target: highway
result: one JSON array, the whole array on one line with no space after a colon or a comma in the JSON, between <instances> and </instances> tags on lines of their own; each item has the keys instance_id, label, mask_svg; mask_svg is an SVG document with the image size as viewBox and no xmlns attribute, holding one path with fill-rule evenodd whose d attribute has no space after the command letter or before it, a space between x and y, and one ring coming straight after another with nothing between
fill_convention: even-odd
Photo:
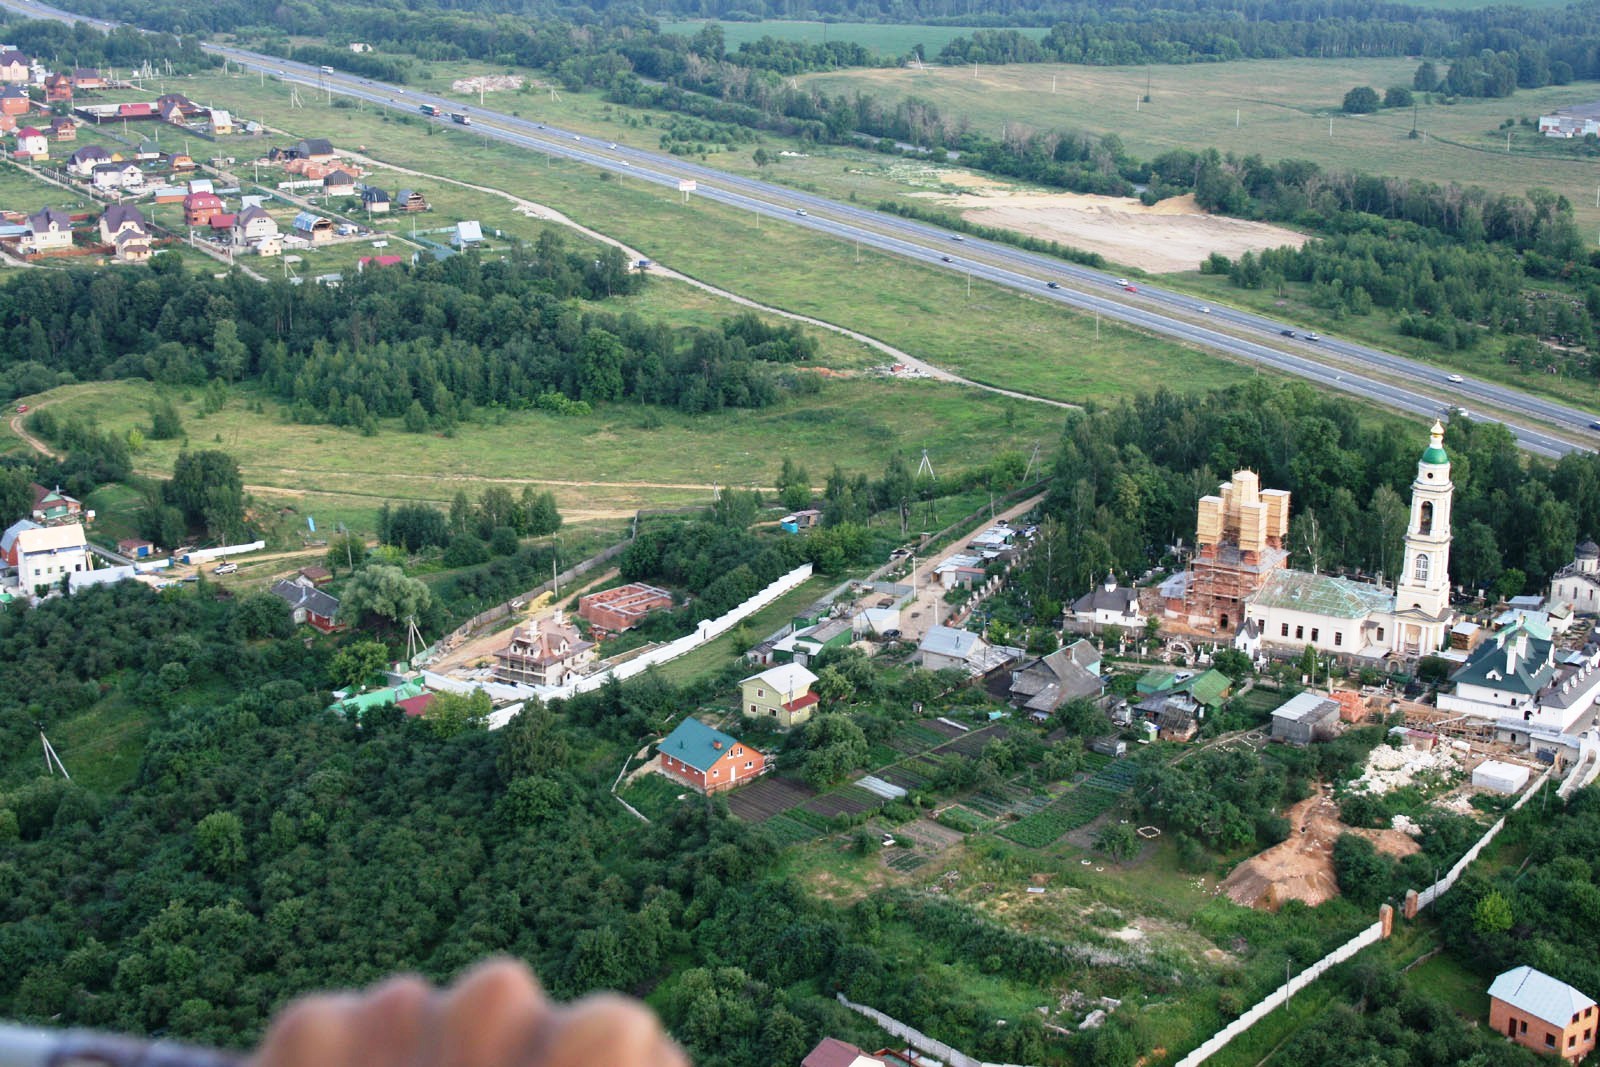
<instances>
[{"instance_id":1,"label":"highway","mask_svg":"<svg viewBox=\"0 0 1600 1067\"><path fill-rule=\"evenodd\" d=\"M437 121L453 126L449 112L470 114L469 132L676 190L684 179L696 182L695 196L801 226L870 248L1028 293L1033 296L1220 353L1425 418L1465 412L1470 418L1503 422L1527 451L1550 459L1600 442L1596 414L1482 380L1449 381L1449 372L1420 361L1337 338L1308 339L1300 326L1232 308L1205 308L1192 296L1138 283L1128 288L1113 274L727 172L661 153L631 148L493 110L473 107L436 95L217 44L204 47L242 69L262 72L320 93L332 93L415 114L427 103L447 113ZM0 6L27 15L110 28L111 22L84 19L30 0L0 0Z\"/></svg>"}]
</instances>

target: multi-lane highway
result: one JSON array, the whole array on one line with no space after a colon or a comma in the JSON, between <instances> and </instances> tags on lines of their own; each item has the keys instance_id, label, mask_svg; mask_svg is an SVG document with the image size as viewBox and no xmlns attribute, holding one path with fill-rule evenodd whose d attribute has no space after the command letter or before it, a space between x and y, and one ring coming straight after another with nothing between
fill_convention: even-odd
<instances>
[{"instance_id":1,"label":"multi-lane highway","mask_svg":"<svg viewBox=\"0 0 1600 1067\"><path fill-rule=\"evenodd\" d=\"M1191 296L1141 284L1127 288L1112 274L730 173L663 154L619 145L490 109L464 107L459 101L222 45L210 44L206 48L244 70L259 71L311 89L415 113L426 103L446 113L470 113L471 133L676 189L683 180L696 182L695 196L776 218L881 251L1030 293L1037 297L1299 377L1422 417L1451 413L1503 422L1528 451L1551 458L1600 442L1595 414L1485 381L1458 377L1426 363L1337 338L1308 339L1299 326L1231 308L1205 308ZM31 16L111 26L26 0L0 0L0 6Z\"/></svg>"}]
</instances>

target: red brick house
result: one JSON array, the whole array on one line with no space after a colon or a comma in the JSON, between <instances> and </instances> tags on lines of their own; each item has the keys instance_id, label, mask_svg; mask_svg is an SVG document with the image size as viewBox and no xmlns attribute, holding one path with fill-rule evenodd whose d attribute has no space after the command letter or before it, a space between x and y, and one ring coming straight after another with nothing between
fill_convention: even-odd
<instances>
[{"instance_id":1,"label":"red brick house","mask_svg":"<svg viewBox=\"0 0 1600 1067\"><path fill-rule=\"evenodd\" d=\"M687 717L658 746L660 773L706 795L731 789L761 775L766 770L765 755L692 717Z\"/></svg>"},{"instance_id":2,"label":"red brick house","mask_svg":"<svg viewBox=\"0 0 1600 1067\"><path fill-rule=\"evenodd\" d=\"M637 625L651 612L672 608L672 595L665 590L642 583L631 583L623 586L586 595L580 598L578 614L598 630L619 633Z\"/></svg>"},{"instance_id":3,"label":"red brick house","mask_svg":"<svg viewBox=\"0 0 1600 1067\"><path fill-rule=\"evenodd\" d=\"M76 68L73 73L72 80L75 88L79 90L98 90L106 88L106 83L100 71L93 68Z\"/></svg>"},{"instance_id":4,"label":"red brick house","mask_svg":"<svg viewBox=\"0 0 1600 1067\"><path fill-rule=\"evenodd\" d=\"M60 73L53 73L45 77L43 85L45 103L70 103L73 97L73 85L72 80L68 75Z\"/></svg>"},{"instance_id":5,"label":"red brick house","mask_svg":"<svg viewBox=\"0 0 1600 1067\"><path fill-rule=\"evenodd\" d=\"M183 204L185 223L190 226L208 226L213 216L224 212L224 205L221 199L212 193L202 192L191 192L184 197Z\"/></svg>"},{"instance_id":6,"label":"red brick house","mask_svg":"<svg viewBox=\"0 0 1600 1067\"><path fill-rule=\"evenodd\" d=\"M0 89L0 112L14 116L25 115L32 109L32 102L25 88L19 85L12 84Z\"/></svg>"},{"instance_id":7,"label":"red brick house","mask_svg":"<svg viewBox=\"0 0 1600 1067\"><path fill-rule=\"evenodd\" d=\"M1574 1063L1588 1055L1596 1046L1597 1003L1578 989L1525 965L1499 975L1488 989L1491 1028L1518 1044L1536 1051L1555 1054Z\"/></svg>"}]
</instances>

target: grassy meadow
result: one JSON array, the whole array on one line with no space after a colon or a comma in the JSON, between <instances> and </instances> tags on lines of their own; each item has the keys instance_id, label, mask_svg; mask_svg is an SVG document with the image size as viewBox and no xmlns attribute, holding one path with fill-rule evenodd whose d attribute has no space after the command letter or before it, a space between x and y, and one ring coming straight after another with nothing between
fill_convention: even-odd
<instances>
[{"instance_id":1,"label":"grassy meadow","mask_svg":"<svg viewBox=\"0 0 1600 1067\"><path fill-rule=\"evenodd\" d=\"M1311 160L1326 168L1476 185L1517 195L1539 185L1569 196L1585 225L1600 225L1593 160L1551 153L1548 141L1526 127L1513 131L1512 150L1508 155L1503 120L1533 118L1560 106L1588 102L1600 96L1600 85L1589 83L1520 91L1506 100L1420 101L1416 114L1418 139L1409 138L1413 117L1410 108L1357 117L1336 114L1346 91L1357 86L1410 86L1418 60L1397 58L1365 60L1270 60L1176 66L1104 67L1040 64L952 68L859 70L811 75L805 81L831 93L864 91L889 101L914 95L932 102L949 118L960 116L998 135L1004 125L1116 134L1135 157L1148 158L1170 149L1214 147L1225 153ZM1151 102L1140 103L1148 83Z\"/></svg>"}]
</instances>

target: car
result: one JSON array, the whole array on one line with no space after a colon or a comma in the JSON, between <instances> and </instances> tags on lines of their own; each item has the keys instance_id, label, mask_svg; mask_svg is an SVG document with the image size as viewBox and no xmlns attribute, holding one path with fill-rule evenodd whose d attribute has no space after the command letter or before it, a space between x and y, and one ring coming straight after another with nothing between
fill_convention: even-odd
<instances>
[{"instance_id":1,"label":"car","mask_svg":"<svg viewBox=\"0 0 1600 1067\"><path fill-rule=\"evenodd\" d=\"M1600 421L1592 421L1589 425L1589 429L1600 431Z\"/></svg>"},{"instance_id":2,"label":"car","mask_svg":"<svg viewBox=\"0 0 1600 1067\"><path fill-rule=\"evenodd\" d=\"M941 257L941 261L945 263L949 263L953 262L952 258L947 255Z\"/></svg>"},{"instance_id":3,"label":"car","mask_svg":"<svg viewBox=\"0 0 1600 1067\"><path fill-rule=\"evenodd\" d=\"M959 242L964 241L964 236L957 234L952 234L952 239Z\"/></svg>"},{"instance_id":4,"label":"car","mask_svg":"<svg viewBox=\"0 0 1600 1067\"><path fill-rule=\"evenodd\" d=\"M406 91L402 88L396 88L395 92L399 95L405 95Z\"/></svg>"},{"instance_id":5,"label":"car","mask_svg":"<svg viewBox=\"0 0 1600 1067\"><path fill-rule=\"evenodd\" d=\"M1315 332L1308 332L1305 336L1308 341L1316 342L1322 340L1319 334Z\"/></svg>"},{"instance_id":6,"label":"car","mask_svg":"<svg viewBox=\"0 0 1600 1067\"><path fill-rule=\"evenodd\" d=\"M26 413L28 410L28 405L24 403L25 404L18 404L16 408L17 413Z\"/></svg>"},{"instance_id":7,"label":"car","mask_svg":"<svg viewBox=\"0 0 1600 1067\"><path fill-rule=\"evenodd\" d=\"M796 210L796 216L807 216L808 213L806 209L802 208Z\"/></svg>"},{"instance_id":8,"label":"car","mask_svg":"<svg viewBox=\"0 0 1600 1067\"><path fill-rule=\"evenodd\" d=\"M1046 283L1048 289L1060 289L1061 287L1059 282L1054 281L1050 281Z\"/></svg>"},{"instance_id":9,"label":"car","mask_svg":"<svg viewBox=\"0 0 1600 1067\"><path fill-rule=\"evenodd\" d=\"M571 136L574 141L581 141L581 136L575 134Z\"/></svg>"},{"instance_id":10,"label":"car","mask_svg":"<svg viewBox=\"0 0 1600 1067\"><path fill-rule=\"evenodd\" d=\"M609 143L607 148L614 150L618 147L616 143Z\"/></svg>"},{"instance_id":11,"label":"car","mask_svg":"<svg viewBox=\"0 0 1600 1067\"><path fill-rule=\"evenodd\" d=\"M623 161L619 161L620 165L626 167L631 167L631 163L625 160L621 160Z\"/></svg>"},{"instance_id":12,"label":"car","mask_svg":"<svg viewBox=\"0 0 1600 1067\"><path fill-rule=\"evenodd\" d=\"M1294 338L1297 336L1294 330L1290 329L1280 330L1280 335L1287 338Z\"/></svg>"},{"instance_id":13,"label":"car","mask_svg":"<svg viewBox=\"0 0 1600 1067\"><path fill-rule=\"evenodd\" d=\"M213 570L213 574L223 575L235 573L238 569L238 563L226 562L217 565Z\"/></svg>"},{"instance_id":14,"label":"car","mask_svg":"<svg viewBox=\"0 0 1600 1067\"><path fill-rule=\"evenodd\" d=\"M1463 376L1459 374L1452 374L1447 377L1447 382L1454 384L1459 384L1464 382Z\"/></svg>"},{"instance_id":15,"label":"car","mask_svg":"<svg viewBox=\"0 0 1600 1067\"><path fill-rule=\"evenodd\" d=\"M902 631L898 629L888 629L883 632L882 636L887 640L899 640L902 636Z\"/></svg>"},{"instance_id":16,"label":"car","mask_svg":"<svg viewBox=\"0 0 1600 1067\"><path fill-rule=\"evenodd\" d=\"M1203 314L1211 314L1211 309L1207 306L1200 306L1198 309L1199 312Z\"/></svg>"},{"instance_id":17,"label":"car","mask_svg":"<svg viewBox=\"0 0 1600 1067\"><path fill-rule=\"evenodd\" d=\"M1132 293L1137 293L1138 291L1137 285L1129 284L1124 284L1122 288L1126 291Z\"/></svg>"}]
</instances>

